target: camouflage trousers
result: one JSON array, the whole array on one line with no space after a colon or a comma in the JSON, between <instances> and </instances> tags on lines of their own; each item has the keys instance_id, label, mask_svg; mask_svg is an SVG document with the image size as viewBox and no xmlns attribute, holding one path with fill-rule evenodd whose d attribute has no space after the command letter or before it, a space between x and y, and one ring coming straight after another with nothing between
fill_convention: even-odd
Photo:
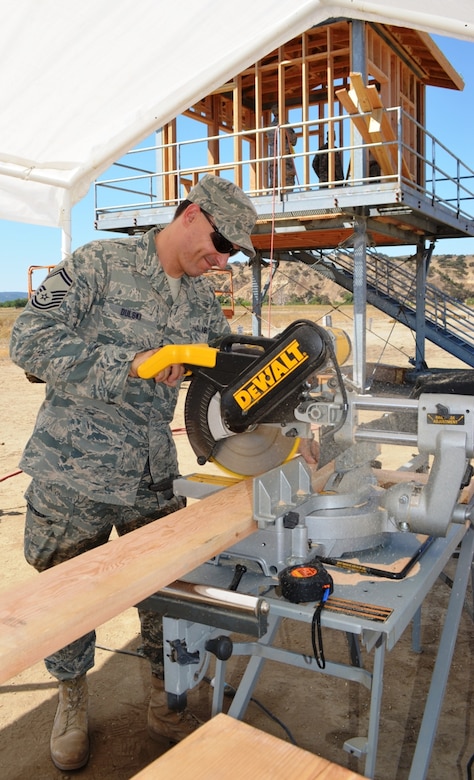
<instances>
[{"instance_id":1,"label":"camouflage trousers","mask_svg":"<svg viewBox=\"0 0 474 780\"><path fill-rule=\"evenodd\" d=\"M167 484L154 485L147 468L141 480L134 506L122 506L96 502L68 488L36 479L32 480L25 494L27 505L24 544L24 551L27 562L40 572L106 543L113 529L121 536L142 526L184 507L186 502L183 497L172 495L172 477ZM91 631L45 659L46 668L57 680L68 680L85 674L94 664L95 642L95 631ZM155 612L138 609L143 646L140 651L150 660L152 674L164 679L162 617Z\"/></svg>"}]
</instances>

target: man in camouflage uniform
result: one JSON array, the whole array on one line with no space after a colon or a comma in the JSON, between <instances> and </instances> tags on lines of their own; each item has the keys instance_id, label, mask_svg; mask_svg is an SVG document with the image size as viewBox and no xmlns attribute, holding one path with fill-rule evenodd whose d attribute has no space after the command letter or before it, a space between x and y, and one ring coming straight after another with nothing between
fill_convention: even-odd
<instances>
[{"instance_id":1,"label":"man in camouflage uniform","mask_svg":"<svg viewBox=\"0 0 474 780\"><path fill-rule=\"evenodd\" d=\"M178 208L171 223L162 230L152 229L140 237L95 241L75 251L52 271L17 320L11 338L11 359L46 383L46 396L20 465L33 478L26 495L25 557L39 572L107 542L114 526L120 536L185 506L184 499L173 494L172 482L178 471L176 451L170 428L184 367L174 364L150 380L138 379L137 366L166 344L211 342L230 330L208 280L199 277L212 266L225 267L230 255L240 250L250 257L255 254L250 238L257 214L249 198L230 181L206 174ZM51 757L61 771L84 767L89 757L86 672L94 665L95 632L91 632L44 660L47 668L59 682L59 702L51 738ZM148 718L149 735L179 740L197 725L189 712L169 712L163 685L162 623L156 613L139 611L144 653L151 661L152 684Z\"/></svg>"},{"instance_id":2,"label":"man in camouflage uniform","mask_svg":"<svg viewBox=\"0 0 474 780\"><path fill-rule=\"evenodd\" d=\"M341 151L333 145L329 151L329 138L327 138L325 144L323 144L313 158L312 163L313 169L317 175L321 184L327 183L330 179L338 182L344 180L343 164ZM333 173L330 178L329 171L330 164L329 155L331 155L334 168ZM342 186L337 183L336 186Z\"/></svg>"}]
</instances>

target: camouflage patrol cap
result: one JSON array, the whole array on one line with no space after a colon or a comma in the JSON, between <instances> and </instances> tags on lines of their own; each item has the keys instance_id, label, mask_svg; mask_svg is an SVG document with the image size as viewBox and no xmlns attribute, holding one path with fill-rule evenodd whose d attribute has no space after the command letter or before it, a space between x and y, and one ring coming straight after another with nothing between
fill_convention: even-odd
<instances>
[{"instance_id":1,"label":"camouflage patrol cap","mask_svg":"<svg viewBox=\"0 0 474 780\"><path fill-rule=\"evenodd\" d=\"M244 254L251 258L256 255L250 236L256 221L257 213L250 199L238 186L227 180L207 173L188 194L187 199L198 205L212 217L218 230L231 242L239 246Z\"/></svg>"}]
</instances>

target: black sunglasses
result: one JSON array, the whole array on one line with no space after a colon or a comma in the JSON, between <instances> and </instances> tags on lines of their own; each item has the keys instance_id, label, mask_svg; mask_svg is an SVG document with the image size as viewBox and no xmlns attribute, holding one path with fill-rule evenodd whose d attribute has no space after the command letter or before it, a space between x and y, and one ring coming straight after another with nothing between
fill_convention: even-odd
<instances>
[{"instance_id":1,"label":"black sunglasses","mask_svg":"<svg viewBox=\"0 0 474 780\"><path fill-rule=\"evenodd\" d=\"M213 223L209 215L203 210L201 210L203 214L213 229L213 231L210 236L215 249L219 254L229 254L229 256L233 256L240 250L234 248L233 244L224 237Z\"/></svg>"}]
</instances>

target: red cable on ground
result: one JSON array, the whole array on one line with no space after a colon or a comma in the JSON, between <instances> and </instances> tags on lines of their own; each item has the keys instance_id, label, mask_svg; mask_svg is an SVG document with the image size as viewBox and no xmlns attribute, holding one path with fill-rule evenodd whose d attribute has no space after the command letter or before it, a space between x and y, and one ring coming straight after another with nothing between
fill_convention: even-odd
<instances>
[{"instance_id":1,"label":"red cable on ground","mask_svg":"<svg viewBox=\"0 0 474 780\"><path fill-rule=\"evenodd\" d=\"M0 477L0 482L2 482L10 478L20 474L24 472L20 469L20 470L15 471L8 474L2 477Z\"/></svg>"}]
</instances>

